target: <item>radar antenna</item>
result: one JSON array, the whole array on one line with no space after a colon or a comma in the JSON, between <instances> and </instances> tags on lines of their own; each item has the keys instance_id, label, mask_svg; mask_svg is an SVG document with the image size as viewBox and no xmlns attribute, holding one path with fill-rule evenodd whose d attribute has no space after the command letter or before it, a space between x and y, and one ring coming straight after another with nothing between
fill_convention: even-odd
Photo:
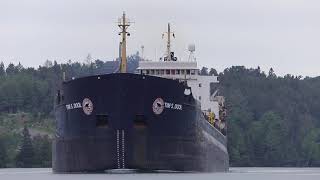
<instances>
[{"instance_id":1,"label":"radar antenna","mask_svg":"<svg viewBox=\"0 0 320 180\"><path fill-rule=\"evenodd\" d=\"M120 43L121 55L120 72L122 73L126 73L127 71L127 66L126 49L126 37L131 35L129 34L131 33L127 32L127 28L130 26L131 22L126 17L126 15L124 11L123 14L122 18L119 18L118 21L118 25L121 30L122 31L118 34L122 36L122 41Z\"/></svg>"},{"instance_id":2,"label":"radar antenna","mask_svg":"<svg viewBox=\"0 0 320 180\"><path fill-rule=\"evenodd\" d=\"M189 43L188 50L190 53L189 52L189 56L188 60L191 61L196 61L195 54L194 56L195 48L195 44L190 44Z\"/></svg>"}]
</instances>

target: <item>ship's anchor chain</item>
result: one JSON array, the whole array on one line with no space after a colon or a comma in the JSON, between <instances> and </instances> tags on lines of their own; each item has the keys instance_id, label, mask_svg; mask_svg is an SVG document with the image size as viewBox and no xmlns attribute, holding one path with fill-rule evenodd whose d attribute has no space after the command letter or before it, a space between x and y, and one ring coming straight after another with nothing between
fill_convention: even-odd
<instances>
[{"instance_id":1,"label":"ship's anchor chain","mask_svg":"<svg viewBox=\"0 0 320 180\"><path fill-rule=\"evenodd\" d=\"M125 169L125 131L123 130L117 130L116 133L117 134L116 141L117 145L116 143L117 153L117 168L120 169Z\"/></svg>"}]
</instances>

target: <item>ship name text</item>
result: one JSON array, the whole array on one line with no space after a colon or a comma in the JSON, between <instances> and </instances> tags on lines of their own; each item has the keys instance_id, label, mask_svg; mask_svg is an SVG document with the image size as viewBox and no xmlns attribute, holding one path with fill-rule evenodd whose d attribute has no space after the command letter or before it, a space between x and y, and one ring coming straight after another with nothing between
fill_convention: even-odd
<instances>
[{"instance_id":1,"label":"ship name text","mask_svg":"<svg viewBox=\"0 0 320 180\"><path fill-rule=\"evenodd\" d=\"M178 110L182 110L182 105L181 104L177 104L173 103L165 102L165 108L170 109Z\"/></svg>"},{"instance_id":2,"label":"ship name text","mask_svg":"<svg viewBox=\"0 0 320 180\"><path fill-rule=\"evenodd\" d=\"M75 109L82 108L82 104L79 102L75 103L68 104L66 105L66 109L69 110Z\"/></svg>"}]
</instances>

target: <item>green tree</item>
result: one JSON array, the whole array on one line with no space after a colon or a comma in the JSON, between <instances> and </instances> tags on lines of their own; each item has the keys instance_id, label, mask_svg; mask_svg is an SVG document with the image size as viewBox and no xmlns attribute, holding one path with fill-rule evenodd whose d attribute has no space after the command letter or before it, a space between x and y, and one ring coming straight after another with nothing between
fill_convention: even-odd
<instances>
[{"instance_id":1,"label":"green tree","mask_svg":"<svg viewBox=\"0 0 320 180\"><path fill-rule=\"evenodd\" d=\"M218 72L215 70L217 69L211 68L209 72L209 75L213 75L218 76Z\"/></svg>"},{"instance_id":2,"label":"green tree","mask_svg":"<svg viewBox=\"0 0 320 180\"><path fill-rule=\"evenodd\" d=\"M25 126L23 130L23 137L21 146L19 150L19 152L16 159L16 166L19 167L24 168L28 168L33 167L34 159L34 150L32 144L30 135L27 126Z\"/></svg>"},{"instance_id":3,"label":"green tree","mask_svg":"<svg viewBox=\"0 0 320 180\"><path fill-rule=\"evenodd\" d=\"M0 77L3 76L5 76L6 72L5 71L5 67L3 62L1 62L0 65Z\"/></svg>"},{"instance_id":4,"label":"green tree","mask_svg":"<svg viewBox=\"0 0 320 180\"><path fill-rule=\"evenodd\" d=\"M257 154L259 155L263 155L263 161L263 165L270 166L279 166L283 165L286 161L285 147L288 136L288 131L285 126L285 124L282 120L280 116L273 112L269 111L264 114L259 121L263 125L259 127L258 128L256 132L258 136L261 139L256 139L256 143L261 145L258 147L262 148L262 152L265 152L262 154ZM260 143L263 142L263 144Z\"/></svg>"},{"instance_id":5,"label":"green tree","mask_svg":"<svg viewBox=\"0 0 320 180\"><path fill-rule=\"evenodd\" d=\"M275 75L273 68L270 68L269 72L268 73L268 77L271 78L275 78L276 77L276 73Z\"/></svg>"},{"instance_id":6,"label":"green tree","mask_svg":"<svg viewBox=\"0 0 320 180\"><path fill-rule=\"evenodd\" d=\"M50 140L48 136L36 136L33 138L33 142L35 154L34 160L35 158L34 164L35 166L40 167L51 167L51 155L52 153L51 148L52 150L51 142L51 138Z\"/></svg>"},{"instance_id":7,"label":"green tree","mask_svg":"<svg viewBox=\"0 0 320 180\"><path fill-rule=\"evenodd\" d=\"M202 67L202 69L200 71L200 75L209 75L208 70L208 68L206 67Z\"/></svg>"},{"instance_id":8,"label":"green tree","mask_svg":"<svg viewBox=\"0 0 320 180\"><path fill-rule=\"evenodd\" d=\"M0 168L4 168L6 167L7 159L7 153L5 144L3 138L1 137L1 133L0 135Z\"/></svg>"},{"instance_id":9,"label":"green tree","mask_svg":"<svg viewBox=\"0 0 320 180\"><path fill-rule=\"evenodd\" d=\"M303 152L303 156L305 160L305 166L320 165L320 129L316 128L312 128L314 129L310 129L306 136L304 137L302 145Z\"/></svg>"},{"instance_id":10,"label":"green tree","mask_svg":"<svg viewBox=\"0 0 320 180\"><path fill-rule=\"evenodd\" d=\"M10 63L6 69L6 74L9 75L13 75L18 73L19 71L17 67L12 63Z\"/></svg>"}]
</instances>

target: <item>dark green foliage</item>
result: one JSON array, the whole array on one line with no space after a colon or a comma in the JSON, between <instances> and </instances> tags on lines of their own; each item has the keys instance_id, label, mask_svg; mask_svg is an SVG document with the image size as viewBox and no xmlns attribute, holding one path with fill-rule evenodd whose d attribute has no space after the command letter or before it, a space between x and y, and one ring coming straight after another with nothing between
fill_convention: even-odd
<instances>
[{"instance_id":1,"label":"dark green foliage","mask_svg":"<svg viewBox=\"0 0 320 180\"><path fill-rule=\"evenodd\" d=\"M35 136L33 139L33 145L35 154L34 157L34 166L37 167L51 167L51 156L52 152L51 139L50 140L48 136Z\"/></svg>"},{"instance_id":2,"label":"dark green foliage","mask_svg":"<svg viewBox=\"0 0 320 180\"><path fill-rule=\"evenodd\" d=\"M31 139L28 128L25 126L23 130L23 137L21 147L20 147L18 155L17 154L16 165L18 167L25 168L29 168L33 167L34 163L34 151L33 146L31 140Z\"/></svg>"},{"instance_id":3,"label":"dark green foliage","mask_svg":"<svg viewBox=\"0 0 320 180\"><path fill-rule=\"evenodd\" d=\"M305 160L305 166L315 165L320 166L320 160L319 162L320 156L320 130L318 127L317 129L313 129L309 131L305 137L303 139L302 144L303 156Z\"/></svg>"},{"instance_id":4,"label":"dark green foliage","mask_svg":"<svg viewBox=\"0 0 320 180\"><path fill-rule=\"evenodd\" d=\"M2 139L4 138L0 136L0 168L2 168L6 167L7 159L7 152L4 139Z\"/></svg>"},{"instance_id":5,"label":"dark green foliage","mask_svg":"<svg viewBox=\"0 0 320 180\"><path fill-rule=\"evenodd\" d=\"M282 166L281 162L286 162L286 154L282 153L286 149L285 145L287 144L286 140L288 139L288 131L285 124L279 115L272 112L266 112L258 121L251 123L250 132L249 131L250 141L253 146L252 152L254 157L253 162L255 164L263 164L266 166Z\"/></svg>"},{"instance_id":6,"label":"dark green foliage","mask_svg":"<svg viewBox=\"0 0 320 180\"><path fill-rule=\"evenodd\" d=\"M218 76L218 74L216 70L217 69L211 68L209 72L209 75L213 75Z\"/></svg>"},{"instance_id":7,"label":"dark green foliage","mask_svg":"<svg viewBox=\"0 0 320 180\"><path fill-rule=\"evenodd\" d=\"M25 165L20 162L24 161L26 149L32 149L34 155L33 156L32 160L27 160L32 162L31 167L51 167L51 144L52 138L48 135L52 136L54 127L52 119L45 119L40 116L27 113L18 113L16 114L4 114L0 115L0 161L1 167L20 167ZM32 135L28 136L28 130ZM27 132L26 127L29 127ZM30 146L30 138L31 140L31 146Z\"/></svg>"},{"instance_id":8,"label":"dark green foliage","mask_svg":"<svg viewBox=\"0 0 320 180\"><path fill-rule=\"evenodd\" d=\"M5 71L5 67L3 62L1 62L0 65L0 77L1 77L5 76L6 72Z\"/></svg>"},{"instance_id":9,"label":"dark green foliage","mask_svg":"<svg viewBox=\"0 0 320 180\"><path fill-rule=\"evenodd\" d=\"M19 72L18 69L14 64L10 63L7 68L6 70L6 74L8 75L12 75L18 73Z\"/></svg>"},{"instance_id":10,"label":"dark green foliage","mask_svg":"<svg viewBox=\"0 0 320 180\"><path fill-rule=\"evenodd\" d=\"M208 68L204 67L202 67L201 71L200 69L200 74L203 75L208 75L209 73L208 72Z\"/></svg>"},{"instance_id":11,"label":"dark green foliage","mask_svg":"<svg viewBox=\"0 0 320 180\"><path fill-rule=\"evenodd\" d=\"M228 146L230 157L230 163L234 166L320 166L320 136L319 132L320 122L320 78L307 78L303 79L299 76L287 75L283 77L277 77L272 68L267 75L259 69L247 69L241 66L227 68L220 76L222 93L226 98L229 112L228 117Z\"/></svg>"}]
</instances>

